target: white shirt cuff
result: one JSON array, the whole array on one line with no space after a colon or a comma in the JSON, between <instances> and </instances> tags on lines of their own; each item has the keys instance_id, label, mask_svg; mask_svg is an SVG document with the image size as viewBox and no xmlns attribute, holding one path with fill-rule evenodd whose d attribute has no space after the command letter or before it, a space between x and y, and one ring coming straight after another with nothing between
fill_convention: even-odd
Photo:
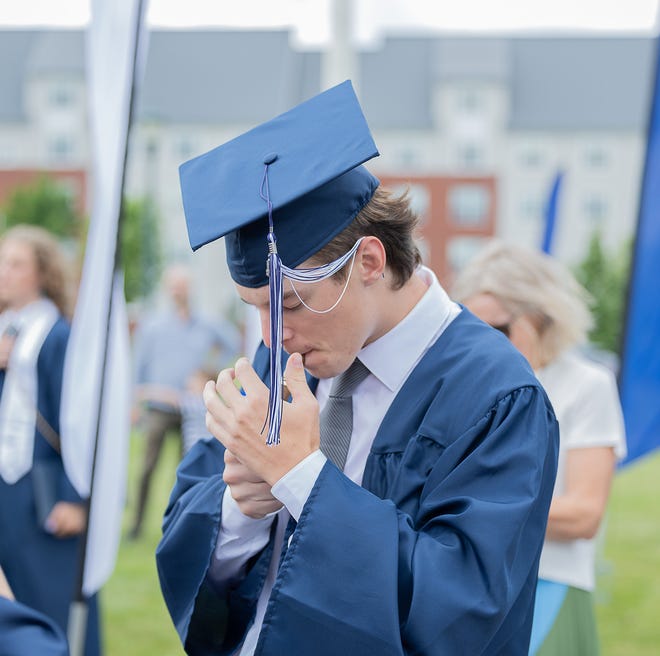
<instances>
[{"instance_id":1,"label":"white shirt cuff","mask_svg":"<svg viewBox=\"0 0 660 656\"><path fill-rule=\"evenodd\" d=\"M270 526L273 518L279 511L272 512L262 518L256 519L243 514L235 500L232 497L230 487L226 487L222 502L221 526L220 533L227 539L239 538L244 539L262 534L268 535Z\"/></svg>"},{"instance_id":2,"label":"white shirt cuff","mask_svg":"<svg viewBox=\"0 0 660 656\"><path fill-rule=\"evenodd\" d=\"M211 560L208 575L217 585L223 587L234 581L239 580L245 575L246 564L250 558L258 553L265 547L269 540L271 523L278 511L269 514L263 518L255 519L242 514L228 487L223 494L222 505L221 525L218 534L214 556Z\"/></svg>"},{"instance_id":3,"label":"white shirt cuff","mask_svg":"<svg viewBox=\"0 0 660 656\"><path fill-rule=\"evenodd\" d=\"M291 515L297 522L320 473L326 462L327 458L320 450L316 450L299 463L273 485L271 492L273 496L283 503Z\"/></svg>"}]
</instances>

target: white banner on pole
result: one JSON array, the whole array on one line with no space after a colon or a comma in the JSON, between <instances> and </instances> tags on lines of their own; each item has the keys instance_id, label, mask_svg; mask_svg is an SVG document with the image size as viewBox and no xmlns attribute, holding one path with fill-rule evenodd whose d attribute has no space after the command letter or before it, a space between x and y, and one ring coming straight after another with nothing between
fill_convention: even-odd
<instances>
[{"instance_id":1,"label":"white banner on pole","mask_svg":"<svg viewBox=\"0 0 660 656\"><path fill-rule=\"evenodd\" d=\"M100 588L113 571L121 533L121 517L125 499L128 441L130 430L130 375L128 330L122 276L115 273L115 256L134 80L142 66L134 65L143 56L145 41L138 32L145 4L137 0L92 0L92 18L87 34L87 77L92 154L92 211L81 282L65 363L61 413L62 454L67 475L80 495L88 498L91 486L97 423L99 427L83 585L83 593L88 597ZM105 376L102 399L100 392L105 357Z\"/></svg>"}]
</instances>

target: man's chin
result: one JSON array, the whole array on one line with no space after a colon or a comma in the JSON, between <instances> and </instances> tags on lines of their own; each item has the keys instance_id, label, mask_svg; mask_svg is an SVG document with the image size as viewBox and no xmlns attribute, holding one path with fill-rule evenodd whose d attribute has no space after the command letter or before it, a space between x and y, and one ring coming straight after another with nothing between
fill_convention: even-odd
<instances>
[{"instance_id":1,"label":"man's chin","mask_svg":"<svg viewBox=\"0 0 660 656\"><path fill-rule=\"evenodd\" d=\"M336 358L329 358L317 351L311 351L303 356L303 363L306 370L308 372L317 379L324 379L333 378L344 371L338 365Z\"/></svg>"},{"instance_id":2,"label":"man's chin","mask_svg":"<svg viewBox=\"0 0 660 656\"><path fill-rule=\"evenodd\" d=\"M302 355L304 368L313 376L318 379L332 377L332 374L328 375L328 362L323 358L320 355L317 351L310 351Z\"/></svg>"}]
</instances>

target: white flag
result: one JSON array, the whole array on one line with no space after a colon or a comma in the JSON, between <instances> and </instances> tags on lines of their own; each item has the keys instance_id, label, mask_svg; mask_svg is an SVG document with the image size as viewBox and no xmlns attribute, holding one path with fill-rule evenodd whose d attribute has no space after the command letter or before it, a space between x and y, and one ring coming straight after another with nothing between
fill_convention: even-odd
<instances>
[{"instance_id":1,"label":"white flag","mask_svg":"<svg viewBox=\"0 0 660 656\"><path fill-rule=\"evenodd\" d=\"M144 7L140 0L92 0L92 19L87 34L87 77L92 153L92 213L80 288L65 362L61 412L62 454L67 475L80 495L87 498L90 494L95 449L96 456L82 593L89 597L101 587L113 571L121 533L121 517L125 499L128 441L130 430L130 376L128 331L122 275L115 273L115 255L134 80L145 48L140 32ZM105 358L105 375L103 387L101 381Z\"/></svg>"}]
</instances>

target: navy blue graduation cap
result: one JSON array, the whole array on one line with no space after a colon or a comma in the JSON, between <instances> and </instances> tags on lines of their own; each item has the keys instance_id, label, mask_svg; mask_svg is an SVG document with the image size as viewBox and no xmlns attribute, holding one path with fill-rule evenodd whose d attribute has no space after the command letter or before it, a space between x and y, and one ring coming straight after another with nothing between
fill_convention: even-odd
<instances>
[{"instance_id":1,"label":"navy blue graduation cap","mask_svg":"<svg viewBox=\"0 0 660 656\"><path fill-rule=\"evenodd\" d=\"M247 287L270 286L271 336L271 394L268 443L278 443L281 414L281 377L282 277L301 277L300 271L292 271L320 250L349 225L374 194L379 181L361 165L379 154L350 82L346 81L212 150L181 165L180 176L183 202L190 243L193 250L224 236L229 270L234 282ZM306 281L330 276L347 261L345 257L323 267L303 270Z\"/></svg>"},{"instance_id":2,"label":"navy blue graduation cap","mask_svg":"<svg viewBox=\"0 0 660 656\"><path fill-rule=\"evenodd\" d=\"M267 251L268 205L260 193L266 165L274 229L281 258L288 267L296 267L319 250L351 223L361 208L369 201L379 181L360 165L379 154L350 82L346 81L224 144L181 165L180 176L184 208L191 247L195 249L226 235L227 262L233 279L242 286L257 287L268 284L265 264Z\"/></svg>"}]
</instances>

